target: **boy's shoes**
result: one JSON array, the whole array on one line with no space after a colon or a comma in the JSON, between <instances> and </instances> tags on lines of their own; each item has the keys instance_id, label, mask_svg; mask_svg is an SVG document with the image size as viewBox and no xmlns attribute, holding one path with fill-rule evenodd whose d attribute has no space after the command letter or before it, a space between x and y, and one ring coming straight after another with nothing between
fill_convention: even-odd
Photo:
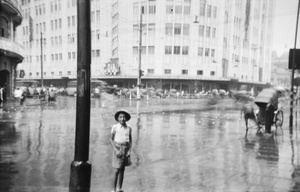
<instances>
[{"instance_id":1,"label":"boy's shoes","mask_svg":"<svg viewBox=\"0 0 300 192\"><path fill-rule=\"evenodd\" d=\"M121 189L117 189L116 192L125 192Z\"/></svg>"}]
</instances>

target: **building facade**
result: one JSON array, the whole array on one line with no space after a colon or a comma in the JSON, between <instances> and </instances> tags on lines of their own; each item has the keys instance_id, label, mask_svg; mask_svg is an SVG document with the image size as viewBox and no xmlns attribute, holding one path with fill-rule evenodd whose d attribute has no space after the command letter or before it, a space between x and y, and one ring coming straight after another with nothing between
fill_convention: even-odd
<instances>
[{"instance_id":1,"label":"building facade","mask_svg":"<svg viewBox=\"0 0 300 192\"><path fill-rule=\"evenodd\" d=\"M211 0L125 0L91 0L92 70L91 74L92 78L105 80L109 83L125 87L131 87L136 85L138 73L139 54L141 50L141 68L143 72L142 83L147 87L153 87L167 89L174 88L191 92L211 89L215 88L234 89L243 84L250 85L264 85L271 81L271 59L272 35L275 0L229 0L225 1ZM63 86L66 81L76 79L77 31L77 13L76 0L43 0L35 1L23 0L23 8L25 19L20 30L21 40L26 49L26 56L21 69L25 70L25 79L40 79L43 72L44 82ZM31 25L32 30L27 33L26 28ZM142 42L139 48L140 35ZM43 64L43 71L40 70Z\"/></svg>"},{"instance_id":2,"label":"building facade","mask_svg":"<svg viewBox=\"0 0 300 192\"><path fill-rule=\"evenodd\" d=\"M5 97L11 97L13 92L14 87L14 83L17 75L16 70L18 63L22 62L23 58L23 54L24 50L22 46L16 42L16 29L21 23L23 19L21 11L21 8L16 0L1 0L0 3L0 85L5 86Z\"/></svg>"}]
</instances>

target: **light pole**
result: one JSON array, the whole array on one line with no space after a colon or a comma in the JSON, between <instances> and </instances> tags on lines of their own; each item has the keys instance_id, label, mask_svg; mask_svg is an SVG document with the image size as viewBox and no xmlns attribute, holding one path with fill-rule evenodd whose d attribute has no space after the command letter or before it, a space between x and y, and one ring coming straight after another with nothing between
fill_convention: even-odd
<instances>
[{"instance_id":1,"label":"light pole","mask_svg":"<svg viewBox=\"0 0 300 192\"><path fill-rule=\"evenodd\" d=\"M141 78L141 60L142 44L142 9L140 6L140 20L139 35L139 55L138 70L137 86L137 100L140 100L140 94Z\"/></svg>"},{"instance_id":2,"label":"light pole","mask_svg":"<svg viewBox=\"0 0 300 192\"><path fill-rule=\"evenodd\" d=\"M74 159L70 166L71 168L70 174L69 189L70 192L90 192L91 175L91 171L92 167L89 161L89 149L90 121L90 83L91 61L91 36L90 15L91 9L90 4L90 0L77 0L77 21L78 25L77 28L77 37L78 41L77 46L78 55L77 60L77 86L76 109L76 123Z\"/></svg>"},{"instance_id":3,"label":"light pole","mask_svg":"<svg viewBox=\"0 0 300 192\"><path fill-rule=\"evenodd\" d=\"M290 104L290 115L289 122L290 134L294 133L293 132L293 109L294 89L294 81L295 65L295 58L296 52L297 36L298 27L299 13L300 5L300 1L298 1L298 7L297 16L296 27L295 38L293 54L292 68L291 81L291 87Z\"/></svg>"},{"instance_id":4,"label":"light pole","mask_svg":"<svg viewBox=\"0 0 300 192\"><path fill-rule=\"evenodd\" d=\"M41 83L42 89L44 84L43 81L43 35L41 31L41 37L40 41L41 49L41 59L40 57L41 61Z\"/></svg>"}]
</instances>

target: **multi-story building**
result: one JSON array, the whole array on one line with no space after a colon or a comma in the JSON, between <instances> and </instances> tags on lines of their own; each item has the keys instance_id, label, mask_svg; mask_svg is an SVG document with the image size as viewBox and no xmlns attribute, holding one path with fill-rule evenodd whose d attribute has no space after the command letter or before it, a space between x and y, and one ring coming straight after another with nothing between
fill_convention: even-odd
<instances>
[{"instance_id":1,"label":"multi-story building","mask_svg":"<svg viewBox=\"0 0 300 192\"><path fill-rule=\"evenodd\" d=\"M11 97L13 90L16 77L16 68L18 63L22 62L23 58L23 51L24 53L23 47L16 42L16 29L21 23L23 19L20 6L16 0L1 0L0 3L0 85L5 86L5 97Z\"/></svg>"},{"instance_id":2,"label":"multi-story building","mask_svg":"<svg viewBox=\"0 0 300 192\"><path fill-rule=\"evenodd\" d=\"M217 88L236 88L240 85L263 85L270 82L271 68L271 61L272 35L275 1L267 0L230 0L226 1L210 0L128 0L124 1L116 0L91 0L92 70L91 77L105 80L109 83L127 87L135 86L138 74L139 56L139 51L141 51L141 69L145 72L141 82L147 87L152 87L167 89L173 88L192 92ZM23 7L25 18L20 32L23 36L22 41L27 50L26 58L22 67L25 71L27 79L41 79L41 54L43 59L43 77L45 82L62 85L62 81L76 78L77 32L77 9L75 0L50 0L28 1L24 0ZM26 34L26 27L30 24L32 20L32 31ZM141 50L139 47L140 35L142 40ZM41 33L44 35L41 43Z\"/></svg>"},{"instance_id":3,"label":"multi-story building","mask_svg":"<svg viewBox=\"0 0 300 192\"><path fill-rule=\"evenodd\" d=\"M289 54L288 52L284 52L281 56L277 56L277 54L272 54L272 66L271 81L273 85L277 86L281 86L288 89L291 87L291 71L289 68L288 70Z\"/></svg>"}]
</instances>

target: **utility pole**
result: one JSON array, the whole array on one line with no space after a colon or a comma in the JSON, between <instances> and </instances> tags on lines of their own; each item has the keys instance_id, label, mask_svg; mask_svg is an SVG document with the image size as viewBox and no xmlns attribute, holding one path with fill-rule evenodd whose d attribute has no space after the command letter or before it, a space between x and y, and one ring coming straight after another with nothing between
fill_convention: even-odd
<instances>
[{"instance_id":1,"label":"utility pole","mask_svg":"<svg viewBox=\"0 0 300 192\"><path fill-rule=\"evenodd\" d=\"M41 61L41 83L42 89L44 85L43 80L43 35L41 31L41 37L40 41L41 49L41 59L40 57Z\"/></svg>"},{"instance_id":2,"label":"utility pole","mask_svg":"<svg viewBox=\"0 0 300 192\"><path fill-rule=\"evenodd\" d=\"M139 35L139 56L138 71L137 87L137 100L140 100L140 94L141 78L141 61L142 45L142 9L140 9L140 20Z\"/></svg>"},{"instance_id":3,"label":"utility pole","mask_svg":"<svg viewBox=\"0 0 300 192\"><path fill-rule=\"evenodd\" d=\"M71 164L71 169L69 187L69 192L90 192L91 175L91 171L92 167L89 161L90 123L90 83L91 61L91 36L90 13L91 8L90 4L90 0L77 0L77 45L77 50L78 54L77 59L77 87L76 120L75 145L75 151L74 160Z\"/></svg>"},{"instance_id":4,"label":"utility pole","mask_svg":"<svg viewBox=\"0 0 300 192\"><path fill-rule=\"evenodd\" d=\"M297 16L296 27L295 38L293 54L292 68L291 81L291 87L290 104L290 109L289 128L290 134L293 134L293 108L294 92L294 81L295 65L296 48L297 40L298 23L299 17L300 1L298 1L298 7Z\"/></svg>"}]
</instances>

